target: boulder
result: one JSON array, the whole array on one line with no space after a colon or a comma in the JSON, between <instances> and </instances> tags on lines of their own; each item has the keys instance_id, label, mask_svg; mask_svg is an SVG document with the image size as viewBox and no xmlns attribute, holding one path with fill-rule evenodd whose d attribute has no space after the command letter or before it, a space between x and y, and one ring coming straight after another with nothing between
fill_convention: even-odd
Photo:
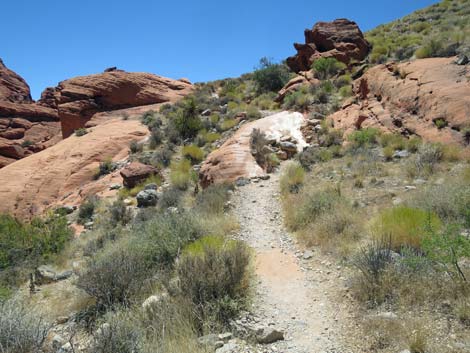
<instances>
[{"instance_id":1,"label":"boulder","mask_svg":"<svg viewBox=\"0 0 470 353\"><path fill-rule=\"evenodd\" d=\"M35 280L36 281L34 281L36 285L41 285L48 284L59 281L64 280L72 276L73 272L71 271L57 272L55 271L51 268L47 266L41 266L36 269L34 276Z\"/></svg>"},{"instance_id":2,"label":"boulder","mask_svg":"<svg viewBox=\"0 0 470 353\"><path fill-rule=\"evenodd\" d=\"M120 171L120 175L122 176L124 186L128 188L132 188L149 177L158 173L158 169L148 165L138 162L132 162L127 166Z\"/></svg>"},{"instance_id":3,"label":"boulder","mask_svg":"<svg viewBox=\"0 0 470 353\"><path fill-rule=\"evenodd\" d=\"M155 190L151 189L146 189L148 190L143 190L139 192L136 196L137 202L137 206L140 207L145 207L156 206L158 199L158 194Z\"/></svg>"},{"instance_id":4,"label":"boulder","mask_svg":"<svg viewBox=\"0 0 470 353\"><path fill-rule=\"evenodd\" d=\"M272 328L264 328L258 332L256 336L256 339L258 343L263 344L270 344L280 340L284 340L284 334L282 331Z\"/></svg>"},{"instance_id":5,"label":"boulder","mask_svg":"<svg viewBox=\"0 0 470 353\"><path fill-rule=\"evenodd\" d=\"M256 177L260 177L265 175L266 171L259 166L251 152L251 147L250 142L252 131L257 128L266 135L267 140L277 142L288 133L294 140L298 141L297 148L300 152L306 145L301 130L302 125L305 123L305 119L301 113L281 112L255 121L244 124L239 130L218 149L209 154L200 169L199 174L202 187L206 187L214 183L235 183L239 186L244 185L246 180Z\"/></svg>"},{"instance_id":6,"label":"boulder","mask_svg":"<svg viewBox=\"0 0 470 353\"><path fill-rule=\"evenodd\" d=\"M346 64L349 64L351 60L363 61L367 56L371 47L356 23L347 19L338 19L331 22L319 22L314 26L312 30L307 29L304 33L305 37L305 44L294 43L294 46L297 51L297 55L287 58L287 65L295 72L306 71L310 70L313 62L317 59L323 57L333 57Z\"/></svg>"},{"instance_id":7,"label":"boulder","mask_svg":"<svg viewBox=\"0 0 470 353\"><path fill-rule=\"evenodd\" d=\"M95 113L168 102L173 102L183 97L192 91L192 84L186 81L170 79L147 73L126 72L121 70L108 70L103 73L72 78L61 82L54 88L48 88L43 92L39 104L54 104L57 108L61 124L63 138L68 137L77 129L85 126Z\"/></svg>"},{"instance_id":8,"label":"boulder","mask_svg":"<svg viewBox=\"0 0 470 353\"><path fill-rule=\"evenodd\" d=\"M11 70L6 67L0 58L0 100L12 102L17 103L33 103L31 96L30 89L28 85L23 78Z\"/></svg>"},{"instance_id":9,"label":"boulder","mask_svg":"<svg viewBox=\"0 0 470 353\"><path fill-rule=\"evenodd\" d=\"M370 127L377 128L383 132L401 134L405 136L416 135L428 141L439 142L446 144L466 144L463 131L468 126L470 87L470 66L459 66L454 64L455 58L429 58L400 63L389 63L371 68L359 79L354 82L355 102L343 108L327 118L335 128L344 130L346 135L358 129ZM447 126L439 129L434 122L438 119L445 119Z\"/></svg>"}]
</instances>

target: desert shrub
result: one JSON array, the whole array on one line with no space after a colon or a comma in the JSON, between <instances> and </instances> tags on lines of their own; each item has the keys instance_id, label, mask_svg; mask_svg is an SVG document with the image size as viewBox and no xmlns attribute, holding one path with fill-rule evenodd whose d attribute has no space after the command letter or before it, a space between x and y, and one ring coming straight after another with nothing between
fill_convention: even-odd
<instances>
[{"instance_id":1,"label":"desert shrub","mask_svg":"<svg viewBox=\"0 0 470 353\"><path fill-rule=\"evenodd\" d=\"M253 79L256 85L257 92L260 94L274 91L275 92L279 91L290 79L290 74L289 70L286 65L282 64L275 64L271 62L268 58L262 58L260 61L259 66L253 74Z\"/></svg>"},{"instance_id":2,"label":"desert shrub","mask_svg":"<svg viewBox=\"0 0 470 353\"><path fill-rule=\"evenodd\" d=\"M350 87L351 82L352 84L352 79L350 74L345 74L343 75L342 75L335 80L334 83L337 88L342 88L340 87L348 86Z\"/></svg>"},{"instance_id":3,"label":"desert shrub","mask_svg":"<svg viewBox=\"0 0 470 353\"><path fill-rule=\"evenodd\" d=\"M269 92L257 96L251 103L253 105L263 110L275 110L279 108L278 103L274 102L275 96L276 98L276 93L274 92Z\"/></svg>"},{"instance_id":4,"label":"desert shrub","mask_svg":"<svg viewBox=\"0 0 470 353\"><path fill-rule=\"evenodd\" d=\"M171 182L173 186L181 190L186 190L190 184L192 179L194 179L194 174L191 167L191 163L188 159L183 159L178 162L172 162L170 166L171 170L170 177Z\"/></svg>"},{"instance_id":5,"label":"desert shrub","mask_svg":"<svg viewBox=\"0 0 470 353\"><path fill-rule=\"evenodd\" d=\"M134 154L139 153L143 151L143 144L136 141L131 141L130 145L129 146L129 150L131 154Z\"/></svg>"},{"instance_id":6,"label":"desert shrub","mask_svg":"<svg viewBox=\"0 0 470 353\"><path fill-rule=\"evenodd\" d=\"M203 130L199 132L198 137L199 138L201 142L199 145L202 146L206 144L207 143L212 143L216 141L221 138L221 135L219 133L215 132L208 132L207 130Z\"/></svg>"},{"instance_id":7,"label":"desert shrub","mask_svg":"<svg viewBox=\"0 0 470 353\"><path fill-rule=\"evenodd\" d=\"M302 167L307 170L311 170L311 168L314 164L328 162L334 157L340 156L340 153L338 149L332 149L313 147L308 147L298 154L297 158Z\"/></svg>"},{"instance_id":8,"label":"desert shrub","mask_svg":"<svg viewBox=\"0 0 470 353\"><path fill-rule=\"evenodd\" d=\"M184 250L178 264L177 270L182 292L193 304L201 324L205 323L212 326L216 323L228 324L229 320L236 316L241 309L245 307L246 298L248 293L248 267L250 260L250 254L246 244L240 241L224 239L223 237L207 236L187 246Z\"/></svg>"},{"instance_id":9,"label":"desert shrub","mask_svg":"<svg viewBox=\"0 0 470 353\"><path fill-rule=\"evenodd\" d=\"M453 144L442 145L442 160L445 161L451 162L455 162L461 159L462 157L462 153L461 155L462 150L460 146Z\"/></svg>"},{"instance_id":10,"label":"desert shrub","mask_svg":"<svg viewBox=\"0 0 470 353\"><path fill-rule=\"evenodd\" d=\"M158 204L160 208L165 209L171 207L178 207L181 199L184 193L182 190L172 187L164 190L159 199Z\"/></svg>"},{"instance_id":11,"label":"desert shrub","mask_svg":"<svg viewBox=\"0 0 470 353\"><path fill-rule=\"evenodd\" d=\"M461 234L460 227L453 225L446 227L442 232L432 232L423 238L422 244L422 248L428 258L440 265L445 272L451 274L455 277L460 279L466 282L467 279L460 265L465 258L470 258L470 239Z\"/></svg>"},{"instance_id":12,"label":"desert shrub","mask_svg":"<svg viewBox=\"0 0 470 353\"><path fill-rule=\"evenodd\" d=\"M51 326L38 314L24 304L18 301L9 300L7 301L0 301L0 352L5 353L39 353L44 343Z\"/></svg>"},{"instance_id":13,"label":"desert shrub","mask_svg":"<svg viewBox=\"0 0 470 353\"><path fill-rule=\"evenodd\" d=\"M110 221L113 226L119 225L125 225L129 223L132 219L132 215L131 211L127 208L124 202L121 198L119 198L111 204L108 208Z\"/></svg>"},{"instance_id":14,"label":"desert shrub","mask_svg":"<svg viewBox=\"0 0 470 353\"><path fill-rule=\"evenodd\" d=\"M284 99L282 107L285 109L300 111L306 111L313 102L313 98L309 95L307 91L308 91L305 85L296 91L289 93Z\"/></svg>"},{"instance_id":15,"label":"desert shrub","mask_svg":"<svg viewBox=\"0 0 470 353\"><path fill-rule=\"evenodd\" d=\"M152 131L153 131L159 128L163 125L162 118L161 114L158 113L152 110L145 112L141 117L141 122L145 125Z\"/></svg>"},{"instance_id":16,"label":"desert shrub","mask_svg":"<svg viewBox=\"0 0 470 353\"><path fill-rule=\"evenodd\" d=\"M247 118L251 120L256 120L261 118L262 117L261 113L258 108L255 107L250 105L247 109L246 114L247 112Z\"/></svg>"},{"instance_id":17,"label":"desert shrub","mask_svg":"<svg viewBox=\"0 0 470 353\"><path fill-rule=\"evenodd\" d=\"M163 138L163 133L158 129L154 129L153 131L152 129L149 139L149 147L152 149L154 149L162 143L164 136Z\"/></svg>"},{"instance_id":18,"label":"desert shrub","mask_svg":"<svg viewBox=\"0 0 470 353\"><path fill-rule=\"evenodd\" d=\"M88 198L79 206L77 223L82 224L84 224L92 219L92 217L98 204L98 198L93 196Z\"/></svg>"},{"instance_id":19,"label":"desert shrub","mask_svg":"<svg viewBox=\"0 0 470 353\"><path fill-rule=\"evenodd\" d=\"M67 242L71 238L72 232L68 227L66 217L53 217L43 220L36 218L29 223L20 221L9 215L0 215L0 270L27 262L33 266L44 260L48 259L62 250Z\"/></svg>"},{"instance_id":20,"label":"desert shrub","mask_svg":"<svg viewBox=\"0 0 470 353\"><path fill-rule=\"evenodd\" d=\"M139 235L141 252L140 256L149 259L153 266L160 266L167 267L172 265L174 260L180 253L182 248L189 243L199 238L202 234L203 230L195 214L186 212L175 213L160 213L139 224L134 228L134 232Z\"/></svg>"},{"instance_id":21,"label":"desert shrub","mask_svg":"<svg viewBox=\"0 0 470 353\"><path fill-rule=\"evenodd\" d=\"M440 218L448 223L458 223L466 227L470 227L470 188L465 181L455 180L450 179L447 183L440 185L432 185L425 188L419 193L415 194L413 198L410 200L410 204L414 207L420 208L437 214Z\"/></svg>"},{"instance_id":22,"label":"desert shrub","mask_svg":"<svg viewBox=\"0 0 470 353\"><path fill-rule=\"evenodd\" d=\"M426 143L422 143L417 151L415 163L417 170L418 174L431 174L434 172L437 165L443 158L443 150L442 145L438 144Z\"/></svg>"},{"instance_id":23,"label":"desert shrub","mask_svg":"<svg viewBox=\"0 0 470 353\"><path fill-rule=\"evenodd\" d=\"M33 145L35 143L30 140L24 140L21 144L22 147L25 148L26 148Z\"/></svg>"},{"instance_id":24,"label":"desert shrub","mask_svg":"<svg viewBox=\"0 0 470 353\"><path fill-rule=\"evenodd\" d=\"M312 63L312 68L315 72L316 77L321 80L324 80L336 75L342 70L346 69L346 65L334 58L319 58Z\"/></svg>"},{"instance_id":25,"label":"desert shrub","mask_svg":"<svg viewBox=\"0 0 470 353\"><path fill-rule=\"evenodd\" d=\"M86 135L88 133L87 129L83 128L79 128L74 131L75 135L79 137Z\"/></svg>"},{"instance_id":26,"label":"desert shrub","mask_svg":"<svg viewBox=\"0 0 470 353\"><path fill-rule=\"evenodd\" d=\"M470 144L470 128L467 127L467 128L462 129L462 134L465 144L468 145Z\"/></svg>"},{"instance_id":27,"label":"desert shrub","mask_svg":"<svg viewBox=\"0 0 470 353\"><path fill-rule=\"evenodd\" d=\"M174 126L176 130L183 139L192 138L196 136L198 132L201 128L201 121L198 114L198 109L196 101L192 95L183 99L179 104L179 108L175 111L169 114L170 123Z\"/></svg>"},{"instance_id":28,"label":"desert shrub","mask_svg":"<svg viewBox=\"0 0 470 353\"><path fill-rule=\"evenodd\" d=\"M386 134L381 134L377 139L380 145L385 148L389 147L394 150L402 150L406 149L407 145L407 140L402 136L397 134L385 133Z\"/></svg>"},{"instance_id":29,"label":"desert shrub","mask_svg":"<svg viewBox=\"0 0 470 353\"><path fill-rule=\"evenodd\" d=\"M443 129L444 128L448 125L447 121L443 118L439 118L435 120L434 121L435 126L439 129Z\"/></svg>"},{"instance_id":30,"label":"desert shrub","mask_svg":"<svg viewBox=\"0 0 470 353\"><path fill-rule=\"evenodd\" d=\"M196 164L200 162L204 159L204 152L202 149L195 145L188 145L183 147L182 152L183 157L190 160L192 164Z\"/></svg>"},{"instance_id":31,"label":"desert shrub","mask_svg":"<svg viewBox=\"0 0 470 353\"><path fill-rule=\"evenodd\" d=\"M335 187L330 187L322 189L305 190L294 199L286 202L287 208L286 210L285 221L288 228L293 231L304 229L308 226L315 223L319 217L329 212L332 212L334 208L341 204L347 204L347 201L342 197L339 189ZM296 208L288 207L294 203L296 204Z\"/></svg>"},{"instance_id":32,"label":"desert shrub","mask_svg":"<svg viewBox=\"0 0 470 353\"><path fill-rule=\"evenodd\" d=\"M351 147L355 149L369 147L374 144L377 143L377 139L379 135L379 131L374 128L366 128L354 132L349 135L348 139L351 143Z\"/></svg>"},{"instance_id":33,"label":"desert shrub","mask_svg":"<svg viewBox=\"0 0 470 353\"><path fill-rule=\"evenodd\" d=\"M107 309L114 307L116 305L130 305L133 297L141 287L144 280L148 275L149 267L149 262L133 244L126 240L106 247L101 252L96 254L89 260L85 269L78 275L77 286L95 299L98 308Z\"/></svg>"},{"instance_id":34,"label":"desert shrub","mask_svg":"<svg viewBox=\"0 0 470 353\"><path fill-rule=\"evenodd\" d=\"M420 59L422 58L426 58L439 56L440 52L441 52L443 47L441 42L437 40L433 39L432 38L429 42L417 49L415 53L416 57Z\"/></svg>"},{"instance_id":35,"label":"desert shrub","mask_svg":"<svg viewBox=\"0 0 470 353\"><path fill-rule=\"evenodd\" d=\"M383 154L386 161L390 161L394 158L393 157L395 151L392 147L388 146L386 147L384 147L382 151L383 151Z\"/></svg>"},{"instance_id":36,"label":"desert shrub","mask_svg":"<svg viewBox=\"0 0 470 353\"><path fill-rule=\"evenodd\" d=\"M251 152L254 156L257 163L263 168L267 167L267 155L271 152L267 149L268 145L268 141L265 134L259 129L253 129L250 136L250 142Z\"/></svg>"},{"instance_id":37,"label":"desert shrub","mask_svg":"<svg viewBox=\"0 0 470 353\"><path fill-rule=\"evenodd\" d=\"M389 237L392 250L399 251L406 247L410 247L417 250L421 250L421 243L425 235L440 229L441 223L438 217L433 213L423 210L402 206L387 209L381 212L372 223L371 230L376 239L385 239Z\"/></svg>"},{"instance_id":38,"label":"desert shrub","mask_svg":"<svg viewBox=\"0 0 470 353\"><path fill-rule=\"evenodd\" d=\"M229 198L229 194L230 186L223 184L218 184L216 185L212 185L207 188L202 192L197 195L196 202L196 207L198 211L205 213L212 213L219 214L224 212L225 205Z\"/></svg>"},{"instance_id":39,"label":"desert shrub","mask_svg":"<svg viewBox=\"0 0 470 353\"><path fill-rule=\"evenodd\" d=\"M407 150L412 153L416 153L419 149L419 147L422 143L421 139L418 137L413 136L415 137L410 137L407 142L406 147Z\"/></svg>"},{"instance_id":40,"label":"desert shrub","mask_svg":"<svg viewBox=\"0 0 470 353\"><path fill-rule=\"evenodd\" d=\"M173 153L173 151L167 146L164 147L158 151L154 152L152 156L150 161L152 165L157 166L161 166L166 167L170 165L171 160Z\"/></svg>"},{"instance_id":41,"label":"desert shrub","mask_svg":"<svg viewBox=\"0 0 470 353\"><path fill-rule=\"evenodd\" d=\"M340 88L339 91L340 96L343 98L351 97L353 95L353 91L351 86L344 86Z\"/></svg>"},{"instance_id":42,"label":"desert shrub","mask_svg":"<svg viewBox=\"0 0 470 353\"><path fill-rule=\"evenodd\" d=\"M343 132L340 130L331 128L326 125L326 123L322 123L322 130L320 130L319 142L320 146L324 147L328 147L337 145L341 145L343 141Z\"/></svg>"},{"instance_id":43,"label":"desert shrub","mask_svg":"<svg viewBox=\"0 0 470 353\"><path fill-rule=\"evenodd\" d=\"M109 158L101 162L100 163L97 171L94 176L94 179L99 179L101 176L109 174L115 170L116 170L116 164L112 162L113 161Z\"/></svg>"},{"instance_id":44,"label":"desert shrub","mask_svg":"<svg viewBox=\"0 0 470 353\"><path fill-rule=\"evenodd\" d=\"M105 315L106 325L104 325L94 333L91 345L88 351L91 353L113 353L117 352L128 353L138 353L142 352L141 346L144 338L144 332L135 317L131 315L128 311L121 310L116 312L111 312Z\"/></svg>"},{"instance_id":45,"label":"desert shrub","mask_svg":"<svg viewBox=\"0 0 470 353\"><path fill-rule=\"evenodd\" d=\"M299 163L291 162L286 164L285 168L282 172L280 183L281 193L284 194L293 193L297 193L303 185L305 176L305 171Z\"/></svg>"},{"instance_id":46,"label":"desert shrub","mask_svg":"<svg viewBox=\"0 0 470 353\"><path fill-rule=\"evenodd\" d=\"M226 131L235 127L238 123L236 119L232 119L226 118L220 124L219 122L219 126L221 130L222 131Z\"/></svg>"}]
</instances>

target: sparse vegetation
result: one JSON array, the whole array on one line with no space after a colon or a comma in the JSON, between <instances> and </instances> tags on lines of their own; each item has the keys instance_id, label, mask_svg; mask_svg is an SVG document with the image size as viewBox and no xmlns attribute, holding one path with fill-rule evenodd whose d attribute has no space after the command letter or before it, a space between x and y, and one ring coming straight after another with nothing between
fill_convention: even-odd
<instances>
[{"instance_id":1,"label":"sparse vegetation","mask_svg":"<svg viewBox=\"0 0 470 353\"><path fill-rule=\"evenodd\" d=\"M259 66L253 74L253 79L256 84L256 89L259 94L265 93L273 91L277 92L287 83L290 78L290 74L289 70L286 65L282 64L275 64L271 62L268 58L262 58L260 61Z\"/></svg>"},{"instance_id":2,"label":"sparse vegetation","mask_svg":"<svg viewBox=\"0 0 470 353\"><path fill-rule=\"evenodd\" d=\"M88 134L88 130L85 128L79 128L74 131L74 134L78 137L84 136L84 135Z\"/></svg>"}]
</instances>

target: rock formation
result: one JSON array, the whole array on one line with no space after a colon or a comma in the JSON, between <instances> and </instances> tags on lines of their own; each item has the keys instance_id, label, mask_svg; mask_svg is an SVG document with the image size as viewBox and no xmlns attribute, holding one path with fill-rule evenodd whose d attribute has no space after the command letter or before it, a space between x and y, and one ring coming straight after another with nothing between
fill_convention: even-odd
<instances>
[{"instance_id":1,"label":"rock formation","mask_svg":"<svg viewBox=\"0 0 470 353\"><path fill-rule=\"evenodd\" d=\"M149 130L137 120L123 120L119 117L110 118L82 137L72 136L45 150L18 161L0 169L0 213L7 212L22 218L26 218L41 214L47 209L60 205L79 205L87 196L94 195L105 196L109 193L117 191L109 191L110 185L122 182L118 170L95 181L93 177L99 167L98 163L111 157L115 162L127 158L130 141L144 139Z\"/></svg>"},{"instance_id":2,"label":"rock formation","mask_svg":"<svg viewBox=\"0 0 470 353\"><path fill-rule=\"evenodd\" d=\"M364 76L354 82L355 99L346 104L342 109L329 117L335 128L344 129L346 133L365 127L376 127L386 132L400 133L404 135L417 135L426 140L447 143L465 143L463 129L470 127L470 65L460 66L454 63L455 58L431 58L396 64L394 63L376 66L368 70Z\"/></svg>"},{"instance_id":3,"label":"rock formation","mask_svg":"<svg viewBox=\"0 0 470 353\"><path fill-rule=\"evenodd\" d=\"M342 62L348 65L352 59L360 61L364 60L370 51L370 45L365 39L361 31L355 22L345 19L338 19L332 22L319 22L314 26L312 30L305 30L305 44L294 43L294 46L297 51L297 55L287 58L287 65L295 72L308 71L315 60L322 57L333 57Z\"/></svg>"},{"instance_id":4,"label":"rock formation","mask_svg":"<svg viewBox=\"0 0 470 353\"><path fill-rule=\"evenodd\" d=\"M301 130L300 130L305 121L304 117L299 113L282 112L243 125L237 132L218 149L210 154L202 165L199 173L202 186L206 187L211 184L216 183L233 182L241 178L246 178L259 177L265 175L265 172L257 163L251 152L250 140L251 134L254 129L258 129L265 134L269 140L280 142L282 138L288 137L297 142L297 147L299 151L306 146Z\"/></svg>"},{"instance_id":5,"label":"rock formation","mask_svg":"<svg viewBox=\"0 0 470 353\"><path fill-rule=\"evenodd\" d=\"M7 68L0 58L0 168L26 156L50 146L60 140L60 126L56 110L49 107L35 104L31 98L29 87L23 78Z\"/></svg>"},{"instance_id":6,"label":"rock formation","mask_svg":"<svg viewBox=\"0 0 470 353\"><path fill-rule=\"evenodd\" d=\"M147 73L134 73L113 69L100 74L72 78L61 82L54 88L49 88L44 91L39 102L41 104L52 105L57 108L61 123L63 138L69 137L77 129L85 126L95 113L167 102L173 102L186 95L192 90L192 85L186 79L174 80Z\"/></svg>"}]
</instances>

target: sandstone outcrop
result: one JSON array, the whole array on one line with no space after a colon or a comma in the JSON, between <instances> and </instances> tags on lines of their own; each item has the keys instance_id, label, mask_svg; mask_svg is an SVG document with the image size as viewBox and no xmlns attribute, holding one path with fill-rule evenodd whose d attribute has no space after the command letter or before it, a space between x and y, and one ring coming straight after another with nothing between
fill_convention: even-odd
<instances>
[{"instance_id":1,"label":"sandstone outcrop","mask_svg":"<svg viewBox=\"0 0 470 353\"><path fill-rule=\"evenodd\" d=\"M250 139L252 133L254 129L258 129L265 134L268 140L280 142L287 137L297 142L297 146L298 150L302 150L306 145L301 131L301 127L305 122L303 115L299 113L281 112L243 125L238 131L217 150L211 153L206 159L202 165L199 172L200 180L203 188L215 183L231 183L241 178L263 177L266 173L257 163L251 152Z\"/></svg>"},{"instance_id":2,"label":"sandstone outcrop","mask_svg":"<svg viewBox=\"0 0 470 353\"><path fill-rule=\"evenodd\" d=\"M128 188L132 188L149 177L158 173L157 169L151 166L143 164L139 162L132 162L127 166L120 171L120 175L122 176L123 180L123 185Z\"/></svg>"},{"instance_id":3,"label":"sandstone outcrop","mask_svg":"<svg viewBox=\"0 0 470 353\"><path fill-rule=\"evenodd\" d=\"M44 149L60 140L60 124L56 110L46 106L35 104L31 98L29 87L23 78L7 68L0 59L0 168L26 156Z\"/></svg>"},{"instance_id":4,"label":"sandstone outcrop","mask_svg":"<svg viewBox=\"0 0 470 353\"><path fill-rule=\"evenodd\" d=\"M85 126L95 113L160 103L173 102L190 93L193 87L186 79L174 80L147 73L135 73L112 69L100 74L78 77L60 82L57 87L45 89L39 103L53 106L57 108L61 123L63 138L69 137L77 129Z\"/></svg>"},{"instance_id":5,"label":"sandstone outcrop","mask_svg":"<svg viewBox=\"0 0 470 353\"><path fill-rule=\"evenodd\" d=\"M445 143L465 143L463 129L470 127L470 65L460 66L454 63L455 58L431 58L396 64L394 63L376 66L368 70L364 76L354 82L355 99L345 106L339 111L329 117L335 128L343 129L347 133L364 127L375 127L387 132L400 133L404 135L417 135L426 140Z\"/></svg>"},{"instance_id":6,"label":"sandstone outcrop","mask_svg":"<svg viewBox=\"0 0 470 353\"><path fill-rule=\"evenodd\" d=\"M41 152L31 155L5 167L0 170L0 213L7 212L22 218L26 218L41 214L47 209L61 205L75 206L80 205L85 198L91 195L105 196L116 191L110 191L110 185L121 182L118 170L97 180L93 178L99 166L100 162L109 158L118 161L127 158L130 141L144 139L148 133L148 129L137 120L124 120L115 117L94 128L87 134L80 137L72 136Z\"/></svg>"},{"instance_id":7,"label":"sandstone outcrop","mask_svg":"<svg viewBox=\"0 0 470 353\"><path fill-rule=\"evenodd\" d=\"M348 65L352 59L360 61L364 60L370 51L370 45L363 36L363 34L356 23L347 19L338 19L332 22L319 22L314 26L312 30L306 29L304 33L305 35L305 44L294 43L294 46L297 51L297 55L287 58L287 65L295 72L308 71L315 60L322 57L332 57Z\"/></svg>"},{"instance_id":8,"label":"sandstone outcrop","mask_svg":"<svg viewBox=\"0 0 470 353\"><path fill-rule=\"evenodd\" d=\"M298 73L299 75L290 80L278 93L277 97L275 99L276 102L282 102L287 95L298 90L301 87L305 85L315 85L320 84L320 81L314 77L313 71L303 71Z\"/></svg>"}]
</instances>

